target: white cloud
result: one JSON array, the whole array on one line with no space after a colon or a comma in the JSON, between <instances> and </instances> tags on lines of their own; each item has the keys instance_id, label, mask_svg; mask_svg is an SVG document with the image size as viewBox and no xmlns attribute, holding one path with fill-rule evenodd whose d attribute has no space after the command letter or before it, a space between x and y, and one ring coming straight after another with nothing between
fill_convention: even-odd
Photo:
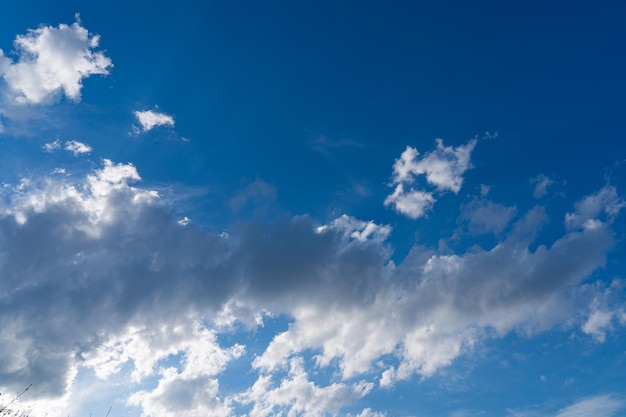
<instances>
[{"instance_id":1,"label":"white cloud","mask_svg":"<svg viewBox=\"0 0 626 417\"><path fill-rule=\"evenodd\" d=\"M158 126L168 126L173 127L175 123L174 118L170 115L161 112L157 112L152 110L148 110L146 111L135 111L134 114L141 126L141 131L147 132ZM137 128L135 133L139 133Z\"/></svg>"},{"instance_id":2,"label":"white cloud","mask_svg":"<svg viewBox=\"0 0 626 417\"><path fill-rule=\"evenodd\" d=\"M56 150L60 149L61 145L60 141L61 140L57 139L55 141L47 143L45 143L42 147L44 151L50 153Z\"/></svg>"},{"instance_id":3,"label":"white cloud","mask_svg":"<svg viewBox=\"0 0 626 417\"><path fill-rule=\"evenodd\" d=\"M371 239L378 242L385 241L391 232L391 227L387 225L379 225L371 221L365 222L344 214L327 225L321 226L316 229L318 233L322 233L326 231L331 230L342 232L344 235L362 242Z\"/></svg>"},{"instance_id":4,"label":"white cloud","mask_svg":"<svg viewBox=\"0 0 626 417\"><path fill-rule=\"evenodd\" d=\"M610 395L598 395L600 396L591 397L580 401L559 411L555 417L612 417L617 415L616 413L624 408L624 403Z\"/></svg>"},{"instance_id":5,"label":"white cloud","mask_svg":"<svg viewBox=\"0 0 626 417\"><path fill-rule=\"evenodd\" d=\"M266 351L255 360L254 366L267 372L282 366L289 357L310 349L322 351L317 358L318 366L323 367L337 360L344 380L371 371L378 358L394 354L400 361L399 367L384 367L381 385L388 385L416 374L430 376L440 368L448 365L460 355L471 350L477 341L517 329L531 332L549 328L563 319L563 311L570 311L567 299L556 300L551 296L580 281L604 263L604 253L612 243L610 234L605 227L566 234L548 247L541 246L533 252L528 249L532 236L545 220L540 209L534 209L518 221L506 239L489 251L471 252L461 255L443 256L416 249L397 267L380 265L375 282L394 284L369 287L364 282L360 283L363 298L344 298L340 304L334 304L328 299L317 301L310 295L291 310L295 321L287 331L275 337Z\"/></svg>"},{"instance_id":6,"label":"white cloud","mask_svg":"<svg viewBox=\"0 0 626 417\"><path fill-rule=\"evenodd\" d=\"M606 331L609 327L614 315L614 312L609 312L596 310L592 312L589 316L587 320L582 327L582 331L587 334L592 335L596 340L600 342L604 342L606 335Z\"/></svg>"},{"instance_id":7,"label":"white cloud","mask_svg":"<svg viewBox=\"0 0 626 417\"><path fill-rule=\"evenodd\" d=\"M626 203L622 198L618 196L616 188L610 185L606 185L596 193L588 196L574 205L575 212L565 214L565 224L568 229L595 227L602 224L602 220L612 222L622 208L626 207ZM603 214L603 219L598 217Z\"/></svg>"},{"instance_id":8,"label":"white cloud","mask_svg":"<svg viewBox=\"0 0 626 417\"><path fill-rule=\"evenodd\" d=\"M587 320L582 324L581 329L584 333L593 337L596 341L601 343L605 342L607 332L613 329L614 325L618 323L622 325L626 323L626 306L622 305L620 297L624 289L624 282L615 278L608 287L603 291L596 292L590 303Z\"/></svg>"},{"instance_id":9,"label":"white cloud","mask_svg":"<svg viewBox=\"0 0 626 417\"><path fill-rule=\"evenodd\" d=\"M243 225L231 238L193 226L181 227L175 214L153 191L132 185L141 179L134 165L103 161L103 166L79 181L57 176L31 181L12 188L0 216L0 292L4 297L0 309L0 381L11 381L18 388L36 380L41 395L62 396L71 390L76 369L91 369L106 378L126 372L132 382L156 378L155 385L131 396L131 403L142 407L145 415L184 406L188 415L226 415L238 400L250 405L255 415L269 415L278 410L293 410L293 414L333 412L368 393L377 382L386 387L417 374L427 378L486 339L517 331L523 334L540 331L572 319L580 308L566 293L604 264L606 253L613 244L610 223L601 221L596 227L568 229L560 238L540 245L534 239L548 217L540 207L521 215L493 248L445 255L417 246L402 260L392 263L389 244L385 242L391 228L345 215L321 228L307 216L284 217L270 223ZM216 331L207 327L238 320L254 328L266 314L286 314L293 322L255 358L253 372L260 372L256 383L250 389L229 396L220 391L219 376L228 364L243 355L243 346L220 347ZM335 382L325 385L311 380L301 363L302 352L314 352L315 367L337 369ZM606 208L585 212L587 220L605 216ZM177 355L183 359L176 369L166 363Z\"/></svg>"},{"instance_id":10,"label":"white cloud","mask_svg":"<svg viewBox=\"0 0 626 417\"><path fill-rule=\"evenodd\" d=\"M263 417L279 415L322 417L329 413L335 414L343 407L364 396L373 388L373 384L363 381L352 383L334 383L325 387L319 387L313 382L309 380L301 358L293 358L288 362L289 371L288 376L280 381L280 385L276 386L273 382L271 376L261 375L250 389L236 398L237 401L246 404L252 403L253 407L248 417Z\"/></svg>"},{"instance_id":11,"label":"white cloud","mask_svg":"<svg viewBox=\"0 0 626 417\"><path fill-rule=\"evenodd\" d=\"M446 147L441 139L436 139L436 149L427 153L422 158L416 149L409 146L394 163L393 170L393 178L394 192L385 199L384 206L391 205L400 213L412 219L416 219L425 216L427 212L431 210L435 202L432 192L416 190L412 188L408 189L405 187L414 183L417 175L425 175L427 183L433 186L438 192L451 191L456 194L460 191L463 181L463 175L471 166L471 153L477 142L476 138L471 140L466 144L455 147Z\"/></svg>"},{"instance_id":12,"label":"white cloud","mask_svg":"<svg viewBox=\"0 0 626 417\"><path fill-rule=\"evenodd\" d=\"M428 192L418 191L411 189L409 191L405 191L403 184L398 184L393 193L386 198L384 202L384 206L393 205L397 212L403 214L412 219L416 219L424 216L431 210L436 200L434 198L432 194Z\"/></svg>"},{"instance_id":13,"label":"white cloud","mask_svg":"<svg viewBox=\"0 0 626 417\"><path fill-rule=\"evenodd\" d=\"M362 412L357 415L356 417L385 417L388 415L385 413L377 412L372 410L369 408L365 408Z\"/></svg>"},{"instance_id":14,"label":"white cloud","mask_svg":"<svg viewBox=\"0 0 626 417\"><path fill-rule=\"evenodd\" d=\"M65 150L72 152L75 156L77 156L81 154L89 153L93 150L90 146L80 142L76 141L66 141L65 144Z\"/></svg>"},{"instance_id":15,"label":"white cloud","mask_svg":"<svg viewBox=\"0 0 626 417\"><path fill-rule=\"evenodd\" d=\"M129 405L140 406L143 410L142 415L160 415L166 417L176 417L182 414L189 417L202 417L207 415L224 416L231 416L231 408L219 397L219 384L216 376L221 373L229 362L241 356L245 350L242 345L236 345L226 349L220 347L214 332L200 327L199 323L189 320L170 325L166 324L161 326L133 330L130 334L125 334L113 343L109 342L109 348L113 347L112 352L98 355L113 360L113 371L119 371L120 361L133 360L135 369L133 373L137 381L156 372L160 375L157 387L150 391L142 390L131 395L127 401ZM181 370L171 367L155 369L156 364L169 356L184 353ZM98 365L104 366L106 372L112 372L109 363L105 362Z\"/></svg>"},{"instance_id":16,"label":"white cloud","mask_svg":"<svg viewBox=\"0 0 626 417\"><path fill-rule=\"evenodd\" d=\"M81 96L82 80L94 74L107 75L112 64L110 59L101 52L94 52L99 43L99 36L91 34L78 21L70 26L61 23L58 27L46 26L29 30L26 35L17 36L14 44L18 57L17 63L6 57L0 49L0 74L9 90L5 92L15 104L41 104L57 100L62 93L71 100L79 100Z\"/></svg>"},{"instance_id":17,"label":"white cloud","mask_svg":"<svg viewBox=\"0 0 626 417\"><path fill-rule=\"evenodd\" d=\"M457 193L460 191L463 181L463 175L471 166L470 156L472 151L477 143L477 139L470 140L467 144L456 147L444 146L442 139L436 139L436 149L419 158L419 153L415 148L409 147L402 153L400 159L397 159L393 167L394 173L394 183L413 183L415 175L426 175L426 180L440 191L448 190Z\"/></svg>"}]
</instances>

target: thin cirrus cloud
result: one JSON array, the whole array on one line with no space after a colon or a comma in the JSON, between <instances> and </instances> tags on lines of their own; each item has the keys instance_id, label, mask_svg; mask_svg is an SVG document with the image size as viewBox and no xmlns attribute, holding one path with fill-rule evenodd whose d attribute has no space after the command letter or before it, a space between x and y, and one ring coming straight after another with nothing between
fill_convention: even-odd
<instances>
[{"instance_id":1,"label":"thin cirrus cloud","mask_svg":"<svg viewBox=\"0 0 626 417\"><path fill-rule=\"evenodd\" d=\"M4 80L10 101L16 104L45 104L55 101L62 95L74 101L80 100L83 79L92 75L107 75L113 63L103 52L94 51L99 45L99 35L91 35L78 21L71 25L61 24L57 27L45 26L30 30L24 35L17 36L14 43L18 58L16 62L7 56L0 49L0 77Z\"/></svg>"},{"instance_id":2,"label":"thin cirrus cloud","mask_svg":"<svg viewBox=\"0 0 626 417\"><path fill-rule=\"evenodd\" d=\"M530 180L530 183L535 185L534 186L533 196L538 199L544 197L548 194L548 188L554 185L554 180L550 178L543 174L540 174Z\"/></svg>"},{"instance_id":3,"label":"thin cirrus cloud","mask_svg":"<svg viewBox=\"0 0 626 417\"><path fill-rule=\"evenodd\" d=\"M598 395L598 396L587 398L579 401L559 411L555 417L612 417L617 416L617 412L624 409L624 402L610 395Z\"/></svg>"}]
</instances>

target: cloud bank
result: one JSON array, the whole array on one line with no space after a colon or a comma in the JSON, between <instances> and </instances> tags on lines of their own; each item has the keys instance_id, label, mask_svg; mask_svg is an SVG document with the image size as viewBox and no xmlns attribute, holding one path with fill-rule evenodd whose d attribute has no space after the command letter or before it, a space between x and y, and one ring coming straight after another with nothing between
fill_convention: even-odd
<instances>
[{"instance_id":1,"label":"cloud bank","mask_svg":"<svg viewBox=\"0 0 626 417\"><path fill-rule=\"evenodd\" d=\"M232 414L234 407L248 404L251 416L268 416L283 410L312 415L334 412L377 386L387 387L418 374L426 378L485 340L515 331L531 334L571 319L578 299L568 291L602 266L613 243L612 221L623 204L612 185L580 200L565 217L567 231L554 241L536 245L536 236L549 217L540 205L522 214L498 244L490 249L449 255L415 245L407 257L395 263L386 240L392 228L344 216L324 226L306 216L284 217L270 224L247 224L237 235L214 234L189 224L182 226L157 192L134 185L141 179L134 165L106 161L78 183L51 177L13 188L0 217L0 341L5 348L0 353L0 379L20 386L37 380L40 395L62 396L72 385L77 369L91 369L102 377L113 376L129 365L135 382L156 376L158 387L133 393L127 403L141 406L147 415L158 410L168 416L183 408L189 416ZM260 377L247 391L226 398L220 394L218 378L229 362L243 355L245 345L222 346L215 335L236 321L254 329L269 314L286 314L294 320L287 330L276 336L251 365ZM341 380L325 387L313 384L301 364L304 352L314 352L317 368L337 367ZM609 330L605 321L599 320L595 309L581 323L582 331L593 335ZM163 368L160 361L176 353L184 356L183 368Z\"/></svg>"}]
</instances>

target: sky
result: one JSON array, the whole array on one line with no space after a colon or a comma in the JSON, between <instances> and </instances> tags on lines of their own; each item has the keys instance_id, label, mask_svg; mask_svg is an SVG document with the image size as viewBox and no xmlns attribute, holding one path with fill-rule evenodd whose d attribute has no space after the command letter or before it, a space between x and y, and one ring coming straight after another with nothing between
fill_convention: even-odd
<instances>
[{"instance_id":1,"label":"sky","mask_svg":"<svg viewBox=\"0 0 626 417\"><path fill-rule=\"evenodd\" d=\"M626 2L584 2L425 1L421 2L190 2L87 2L34 0L0 5L0 409L32 416L189 417L213 416L488 417L626 417L626 222L626 54Z\"/></svg>"}]
</instances>

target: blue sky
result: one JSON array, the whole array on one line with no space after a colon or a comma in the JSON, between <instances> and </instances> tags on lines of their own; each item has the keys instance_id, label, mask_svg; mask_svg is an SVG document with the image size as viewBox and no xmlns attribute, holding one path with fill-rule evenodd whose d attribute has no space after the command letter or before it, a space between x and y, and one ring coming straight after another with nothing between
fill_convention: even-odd
<instances>
[{"instance_id":1,"label":"blue sky","mask_svg":"<svg viewBox=\"0 0 626 417\"><path fill-rule=\"evenodd\" d=\"M612 0L595 6L584 2L431 2L386 4L382 2L174 2L33 2L1 6L0 32L0 405L39 416L89 415L182 417L213 416L619 417L626 414L626 280L624 268L625 192L626 3Z\"/></svg>"}]
</instances>

